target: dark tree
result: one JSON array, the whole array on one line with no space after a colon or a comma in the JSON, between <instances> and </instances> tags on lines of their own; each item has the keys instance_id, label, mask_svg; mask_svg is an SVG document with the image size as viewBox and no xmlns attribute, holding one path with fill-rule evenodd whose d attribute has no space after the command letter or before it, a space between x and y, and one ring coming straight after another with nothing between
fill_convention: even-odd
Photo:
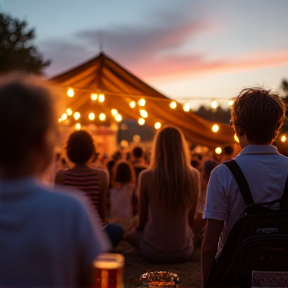
<instances>
[{"instance_id":1,"label":"dark tree","mask_svg":"<svg viewBox=\"0 0 288 288\"><path fill-rule=\"evenodd\" d=\"M35 30L27 27L27 21L21 21L6 14L0 13L0 74L16 70L25 71L35 74L43 74L43 69L49 65L51 61L44 61L42 55L37 51L36 47L32 43L35 37Z\"/></svg>"}]
</instances>

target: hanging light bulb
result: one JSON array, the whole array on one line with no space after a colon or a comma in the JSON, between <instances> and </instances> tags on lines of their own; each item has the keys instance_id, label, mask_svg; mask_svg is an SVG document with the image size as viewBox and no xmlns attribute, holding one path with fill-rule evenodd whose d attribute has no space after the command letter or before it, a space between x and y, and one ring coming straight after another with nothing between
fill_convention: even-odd
<instances>
[{"instance_id":1,"label":"hanging light bulb","mask_svg":"<svg viewBox=\"0 0 288 288\"><path fill-rule=\"evenodd\" d=\"M217 101L215 100L214 99L211 103L211 107L214 109L216 109L219 105Z\"/></svg>"},{"instance_id":2,"label":"hanging light bulb","mask_svg":"<svg viewBox=\"0 0 288 288\"><path fill-rule=\"evenodd\" d=\"M156 122L154 125L155 130L156 129L160 129L161 127L161 123L160 122Z\"/></svg>"},{"instance_id":3,"label":"hanging light bulb","mask_svg":"<svg viewBox=\"0 0 288 288\"><path fill-rule=\"evenodd\" d=\"M69 107L66 111L69 116L72 115L72 111Z\"/></svg>"},{"instance_id":4,"label":"hanging light bulb","mask_svg":"<svg viewBox=\"0 0 288 288\"><path fill-rule=\"evenodd\" d=\"M141 118L139 118L138 123L140 125L144 125L145 123L145 119Z\"/></svg>"},{"instance_id":5,"label":"hanging light bulb","mask_svg":"<svg viewBox=\"0 0 288 288\"><path fill-rule=\"evenodd\" d=\"M81 130L81 124L79 123L78 122L75 126L76 131L77 130Z\"/></svg>"},{"instance_id":6,"label":"hanging light bulb","mask_svg":"<svg viewBox=\"0 0 288 288\"><path fill-rule=\"evenodd\" d=\"M115 117L115 118L117 122L121 122L122 120L122 116L119 114L118 113Z\"/></svg>"},{"instance_id":7,"label":"hanging light bulb","mask_svg":"<svg viewBox=\"0 0 288 288\"><path fill-rule=\"evenodd\" d=\"M186 105L183 106L184 111L187 112L190 110L190 104L188 102L184 104Z\"/></svg>"},{"instance_id":8,"label":"hanging light bulb","mask_svg":"<svg viewBox=\"0 0 288 288\"><path fill-rule=\"evenodd\" d=\"M136 104L135 101L131 101L129 104L131 108L135 108Z\"/></svg>"},{"instance_id":9,"label":"hanging light bulb","mask_svg":"<svg viewBox=\"0 0 288 288\"><path fill-rule=\"evenodd\" d=\"M97 100L97 96L99 96L95 93L91 93L91 98L93 101Z\"/></svg>"},{"instance_id":10,"label":"hanging light bulb","mask_svg":"<svg viewBox=\"0 0 288 288\"><path fill-rule=\"evenodd\" d=\"M61 120L66 120L67 118L67 114L65 113L63 113L61 118L63 119Z\"/></svg>"},{"instance_id":11,"label":"hanging light bulb","mask_svg":"<svg viewBox=\"0 0 288 288\"><path fill-rule=\"evenodd\" d=\"M103 121L106 119L106 115L103 113L102 112L99 116L99 118L102 122Z\"/></svg>"},{"instance_id":12,"label":"hanging light bulb","mask_svg":"<svg viewBox=\"0 0 288 288\"><path fill-rule=\"evenodd\" d=\"M285 142L287 138L286 135L282 135L281 140L281 142Z\"/></svg>"},{"instance_id":13,"label":"hanging light bulb","mask_svg":"<svg viewBox=\"0 0 288 288\"><path fill-rule=\"evenodd\" d=\"M175 109L177 107L177 103L174 101L173 100L170 104L170 108L173 109Z\"/></svg>"},{"instance_id":14,"label":"hanging light bulb","mask_svg":"<svg viewBox=\"0 0 288 288\"><path fill-rule=\"evenodd\" d=\"M115 116L118 114L118 111L115 109L111 109L111 113L114 117Z\"/></svg>"},{"instance_id":15,"label":"hanging light bulb","mask_svg":"<svg viewBox=\"0 0 288 288\"><path fill-rule=\"evenodd\" d=\"M218 147L215 149L215 153L218 154L218 155L222 153L222 151L221 147Z\"/></svg>"},{"instance_id":16,"label":"hanging light bulb","mask_svg":"<svg viewBox=\"0 0 288 288\"><path fill-rule=\"evenodd\" d=\"M228 103L229 107L233 106L234 102L234 100L229 100Z\"/></svg>"},{"instance_id":17,"label":"hanging light bulb","mask_svg":"<svg viewBox=\"0 0 288 288\"><path fill-rule=\"evenodd\" d=\"M104 94L100 94L98 98L99 102L104 102L105 100L105 95Z\"/></svg>"},{"instance_id":18,"label":"hanging light bulb","mask_svg":"<svg viewBox=\"0 0 288 288\"><path fill-rule=\"evenodd\" d=\"M142 98L142 100L141 98L138 102L139 106L143 106L141 107L145 106L146 102L146 100Z\"/></svg>"},{"instance_id":19,"label":"hanging light bulb","mask_svg":"<svg viewBox=\"0 0 288 288\"><path fill-rule=\"evenodd\" d=\"M79 112L75 112L74 115L74 119L77 120L79 119L81 115L80 114Z\"/></svg>"},{"instance_id":20,"label":"hanging light bulb","mask_svg":"<svg viewBox=\"0 0 288 288\"><path fill-rule=\"evenodd\" d=\"M140 110L140 114L143 118L147 118L148 116L148 114L146 110L142 109Z\"/></svg>"},{"instance_id":21,"label":"hanging light bulb","mask_svg":"<svg viewBox=\"0 0 288 288\"><path fill-rule=\"evenodd\" d=\"M74 91L71 87L69 90L68 88L67 94L69 98L70 96L70 98L74 96Z\"/></svg>"},{"instance_id":22,"label":"hanging light bulb","mask_svg":"<svg viewBox=\"0 0 288 288\"><path fill-rule=\"evenodd\" d=\"M93 112L88 115L89 120L93 121L95 118L95 114Z\"/></svg>"},{"instance_id":23,"label":"hanging light bulb","mask_svg":"<svg viewBox=\"0 0 288 288\"><path fill-rule=\"evenodd\" d=\"M62 122L62 118L59 118L58 121L59 123Z\"/></svg>"},{"instance_id":24,"label":"hanging light bulb","mask_svg":"<svg viewBox=\"0 0 288 288\"><path fill-rule=\"evenodd\" d=\"M214 124L212 127L212 131L215 133L219 131L219 125L218 124Z\"/></svg>"}]
</instances>

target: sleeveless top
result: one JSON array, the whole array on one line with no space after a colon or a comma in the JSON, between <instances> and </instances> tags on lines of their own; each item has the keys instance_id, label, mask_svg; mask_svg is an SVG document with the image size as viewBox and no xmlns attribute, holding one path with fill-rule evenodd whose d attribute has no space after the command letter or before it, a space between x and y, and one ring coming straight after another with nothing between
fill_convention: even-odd
<instances>
[{"instance_id":1,"label":"sleeveless top","mask_svg":"<svg viewBox=\"0 0 288 288\"><path fill-rule=\"evenodd\" d=\"M97 170L92 170L88 172L82 173L76 173L72 171L70 170L72 169L69 169L65 170L64 175L63 185L70 186L72 186L83 192L88 199L92 204L94 208L98 211L98 206L101 190L102 187L99 179Z\"/></svg>"}]
</instances>

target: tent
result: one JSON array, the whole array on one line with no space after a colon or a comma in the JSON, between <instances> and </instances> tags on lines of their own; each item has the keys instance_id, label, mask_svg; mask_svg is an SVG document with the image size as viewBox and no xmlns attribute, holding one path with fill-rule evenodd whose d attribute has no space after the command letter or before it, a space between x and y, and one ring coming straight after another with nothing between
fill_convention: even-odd
<instances>
[{"instance_id":1,"label":"tent","mask_svg":"<svg viewBox=\"0 0 288 288\"><path fill-rule=\"evenodd\" d=\"M78 121L82 124L93 123L97 125L104 124L110 125L115 119L111 113L111 109L117 109L113 112L120 114L118 121L126 118L136 120L143 116L146 110L148 115L144 115L145 124L154 126L157 121L163 125L174 125L181 129L187 139L195 144L208 146L212 148L234 142L234 133L232 128L228 125L221 124L217 123L219 127L218 132L212 132L213 123L202 118L189 111L185 112L182 104L178 103L175 109L170 108L171 99L165 96L154 89L128 71L105 54L101 52L99 55L80 65L58 75L50 79L55 87L59 90L63 101L65 109L71 109L69 113L77 111L81 117ZM74 92L74 97L67 97L67 91L71 87ZM71 114L66 121L69 124L76 124ZM144 98L146 102L144 106L139 106L138 101ZM105 102L100 102L99 94L104 94L105 98ZM89 120L89 113L94 113L96 119ZM91 98L91 94L98 95L98 100L94 101ZM98 119L101 113L105 113L106 119L102 114L102 120ZM135 107L131 109L131 102L134 102Z\"/></svg>"}]
</instances>

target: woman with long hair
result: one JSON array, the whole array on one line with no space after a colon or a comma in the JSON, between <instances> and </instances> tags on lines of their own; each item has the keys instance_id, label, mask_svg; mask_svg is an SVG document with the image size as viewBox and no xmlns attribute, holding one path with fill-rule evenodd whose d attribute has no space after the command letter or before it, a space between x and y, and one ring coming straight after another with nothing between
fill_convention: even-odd
<instances>
[{"instance_id":1,"label":"woman with long hair","mask_svg":"<svg viewBox=\"0 0 288 288\"><path fill-rule=\"evenodd\" d=\"M192 226L195 216L200 188L200 176L198 171L190 165L190 158L188 148L184 137L181 131L175 127L168 126L159 131L154 139L151 158L150 167L140 174L138 190L139 198L139 224L136 229L126 235L127 241L134 247L139 249L143 257L148 261L162 263L182 262L191 260L194 249Z\"/></svg>"}]
</instances>

